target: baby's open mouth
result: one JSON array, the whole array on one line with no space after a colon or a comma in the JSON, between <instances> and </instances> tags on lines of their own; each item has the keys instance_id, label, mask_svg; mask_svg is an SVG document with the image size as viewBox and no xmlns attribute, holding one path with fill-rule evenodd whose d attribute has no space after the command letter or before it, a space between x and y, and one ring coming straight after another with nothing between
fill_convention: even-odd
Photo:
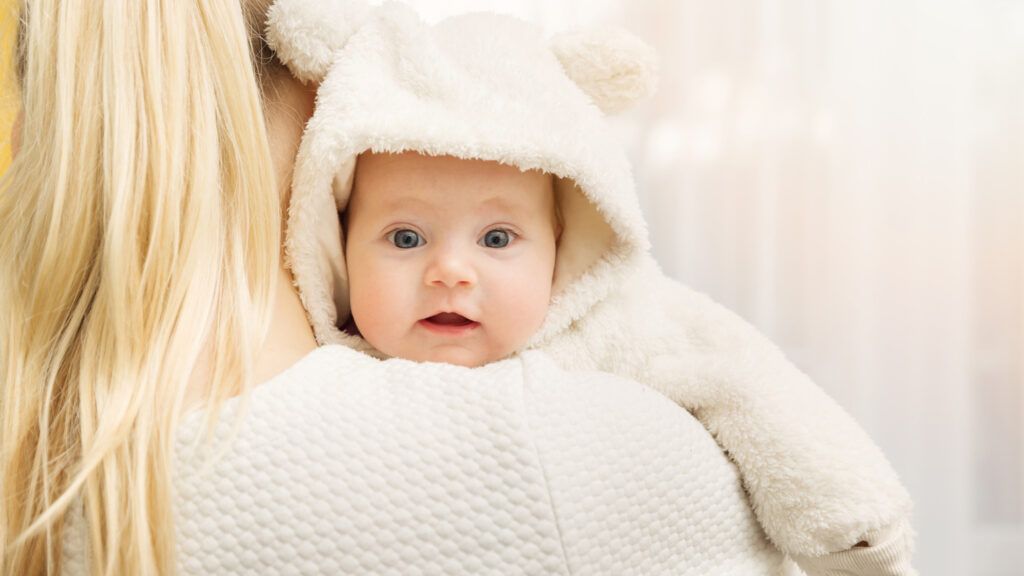
<instances>
[{"instance_id":1,"label":"baby's open mouth","mask_svg":"<svg viewBox=\"0 0 1024 576\"><path fill-rule=\"evenodd\" d=\"M444 312L424 319L424 321L429 323L448 326L462 326L475 323L473 321L457 313Z\"/></svg>"},{"instance_id":2,"label":"baby's open mouth","mask_svg":"<svg viewBox=\"0 0 1024 576\"><path fill-rule=\"evenodd\" d=\"M418 321L422 326L435 334L451 336L456 336L467 335L472 332L479 326L479 323L456 313L450 312L442 312Z\"/></svg>"}]
</instances>

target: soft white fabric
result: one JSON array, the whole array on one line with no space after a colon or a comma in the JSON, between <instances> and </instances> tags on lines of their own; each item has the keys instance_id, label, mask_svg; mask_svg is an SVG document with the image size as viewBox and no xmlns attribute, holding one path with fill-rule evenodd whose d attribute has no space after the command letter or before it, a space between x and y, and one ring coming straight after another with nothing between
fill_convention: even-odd
<instances>
[{"instance_id":1,"label":"soft white fabric","mask_svg":"<svg viewBox=\"0 0 1024 576\"><path fill-rule=\"evenodd\" d=\"M554 298L545 324L528 347L546 350L566 369L602 369L650 385L694 413L738 467L755 514L771 540L788 554L807 559L845 550L860 541L881 545L880 533L897 533L901 558L911 555L910 498L884 456L855 422L750 325L707 298L665 277L648 254L647 238L626 156L603 118L602 110L617 110L653 85L650 53L615 35L565 34L546 40L536 27L509 17L485 14L458 16L428 27L406 6L392 2L373 9L352 0L279 0L271 10L270 40L298 78L321 83L315 113L308 125L297 158L285 251L319 343L337 343L374 353L367 343L338 329L349 316L339 213L347 202L356 155L364 151L407 151L500 161L524 169L539 168L559 176L558 192L566 227L559 248Z\"/></svg>"},{"instance_id":2,"label":"soft white fabric","mask_svg":"<svg viewBox=\"0 0 1024 576\"><path fill-rule=\"evenodd\" d=\"M175 512L182 574L386 574L475 575L606 574L783 575L788 563L766 538L748 506L736 470L696 420L651 388L602 373L562 370L540 351L477 369L394 360L380 361L338 345L319 348L282 374L255 389L236 438L230 434L241 399L227 402L211 448L194 443L202 438L203 412L188 413L180 426L175 464ZM85 551L79 543L68 546L66 574L84 574Z\"/></svg>"},{"instance_id":3,"label":"soft white fabric","mask_svg":"<svg viewBox=\"0 0 1024 576\"><path fill-rule=\"evenodd\" d=\"M697 422L669 401L640 385L599 373L565 372L538 352L476 370L437 364L420 365L400 360L380 362L343 347L323 347L282 378L258 388L238 440L205 471L199 461L182 460L178 480L182 561L185 573L216 574L243 572L380 573L493 574L628 574L775 574L782 557L764 538L746 503L735 471ZM187 442L199 431L200 417L183 422L180 441ZM225 435L230 425L223 419L220 431Z\"/></svg>"}]
</instances>

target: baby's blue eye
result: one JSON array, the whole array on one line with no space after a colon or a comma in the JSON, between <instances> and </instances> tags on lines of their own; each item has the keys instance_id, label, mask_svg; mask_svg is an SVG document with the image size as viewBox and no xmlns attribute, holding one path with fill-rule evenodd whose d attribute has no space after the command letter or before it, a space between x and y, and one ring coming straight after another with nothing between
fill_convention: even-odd
<instances>
[{"instance_id":1,"label":"baby's blue eye","mask_svg":"<svg viewBox=\"0 0 1024 576\"><path fill-rule=\"evenodd\" d=\"M425 243L417 232L407 229L400 229L389 234L391 242L397 247L403 249L409 249L424 245Z\"/></svg>"},{"instance_id":2,"label":"baby's blue eye","mask_svg":"<svg viewBox=\"0 0 1024 576\"><path fill-rule=\"evenodd\" d=\"M492 229L485 234L480 243L484 246L490 248L502 248L507 246L511 242L510 234L507 230L501 229Z\"/></svg>"}]
</instances>

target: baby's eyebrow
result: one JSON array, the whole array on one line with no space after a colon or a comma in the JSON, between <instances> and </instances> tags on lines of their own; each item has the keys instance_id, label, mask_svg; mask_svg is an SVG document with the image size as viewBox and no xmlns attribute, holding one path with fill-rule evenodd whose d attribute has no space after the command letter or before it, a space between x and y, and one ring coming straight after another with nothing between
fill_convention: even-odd
<instances>
[{"instance_id":1,"label":"baby's eyebrow","mask_svg":"<svg viewBox=\"0 0 1024 576\"><path fill-rule=\"evenodd\" d=\"M482 202L483 207L498 209L512 212L518 214L525 212L528 209L519 202L510 201L507 196L494 196Z\"/></svg>"},{"instance_id":2,"label":"baby's eyebrow","mask_svg":"<svg viewBox=\"0 0 1024 576\"><path fill-rule=\"evenodd\" d=\"M411 208L419 211L436 208L434 203L419 198L406 196L404 197L391 198L386 201L383 206L388 211Z\"/></svg>"}]
</instances>

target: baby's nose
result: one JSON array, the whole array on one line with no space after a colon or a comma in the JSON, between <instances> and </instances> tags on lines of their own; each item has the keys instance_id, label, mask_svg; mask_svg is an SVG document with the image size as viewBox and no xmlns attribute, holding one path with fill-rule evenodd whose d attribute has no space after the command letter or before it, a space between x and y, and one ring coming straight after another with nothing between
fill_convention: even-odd
<instances>
[{"instance_id":1,"label":"baby's nose","mask_svg":"<svg viewBox=\"0 0 1024 576\"><path fill-rule=\"evenodd\" d=\"M477 278L475 269L465 256L454 251L445 251L438 254L432 260L426 271L425 280L427 285L450 288L459 286L464 287L474 286L477 282Z\"/></svg>"}]
</instances>

